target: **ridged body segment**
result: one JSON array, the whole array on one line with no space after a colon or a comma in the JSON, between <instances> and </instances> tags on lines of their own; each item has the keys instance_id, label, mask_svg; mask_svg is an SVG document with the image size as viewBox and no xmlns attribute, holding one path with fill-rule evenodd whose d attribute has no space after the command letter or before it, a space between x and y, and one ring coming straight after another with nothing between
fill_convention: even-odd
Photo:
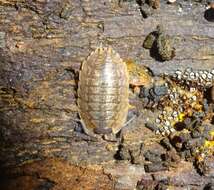
<instances>
[{"instance_id":1,"label":"ridged body segment","mask_svg":"<svg viewBox=\"0 0 214 190\"><path fill-rule=\"evenodd\" d=\"M80 72L78 88L78 102L79 112L80 116L84 123L86 133L93 134L95 128L111 128L114 134L118 132L123 126L126 121L128 110L128 88L129 84L128 73L126 66L126 64L122 61L120 57L113 49L109 47L110 48L98 48L84 61Z\"/></svg>"}]
</instances>

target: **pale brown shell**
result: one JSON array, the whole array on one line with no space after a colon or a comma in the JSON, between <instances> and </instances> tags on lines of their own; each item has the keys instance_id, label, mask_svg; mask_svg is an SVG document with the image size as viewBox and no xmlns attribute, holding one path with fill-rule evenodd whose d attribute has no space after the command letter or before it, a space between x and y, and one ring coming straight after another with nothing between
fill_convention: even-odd
<instances>
[{"instance_id":1,"label":"pale brown shell","mask_svg":"<svg viewBox=\"0 0 214 190\"><path fill-rule=\"evenodd\" d=\"M79 113L81 118L84 123L85 132L89 134L93 134L95 128L111 128L113 133L116 134L123 127L127 117L128 110L129 80L128 73L126 65L122 60L118 54L110 47L106 48L98 48L93 52L89 56L86 61L83 62L79 77L78 90L78 101Z\"/></svg>"}]
</instances>

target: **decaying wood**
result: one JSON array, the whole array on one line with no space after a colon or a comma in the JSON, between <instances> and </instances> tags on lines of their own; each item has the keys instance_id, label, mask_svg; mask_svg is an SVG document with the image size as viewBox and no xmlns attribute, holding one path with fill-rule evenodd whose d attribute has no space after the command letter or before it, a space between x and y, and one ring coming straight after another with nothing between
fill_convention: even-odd
<instances>
[{"instance_id":1,"label":"decaying wood","mask_svg":"<svg viewBox=\"0 0 214 190\"><path fill-rule=\"evenodd\" d=\"M114 163L118 145L101 142L95 142L87 141L87 136L77 132L82 130L79 124L73 120L77 118L76 96L77 76L74 70L79 71L81 63L101 42L104 46L111 45L121 56L125 60L131 59L150 68L155 74L166 73L172 73L178 68L209 69L213 68L214 53L214 23L204 19L205 5L198 3L185 1L169 5L161 1L161 6L151 17L143 18L138 4L134 1L125 1L118 4L117 0L110 1L102 0L56 0L52 1L40 0L33 1L29 0L0 0L0 137L0 154L1 166L8 173L7 168L16 168L16 172L8 174L12 181L11 185L6 185L8 189L13 189L17 179L22 186L20 189L32 189L44 183L51 189L70 189L70 177L64 180L65 184L60 187L61 182L57 177L50 174L54 169L59 170L62 178L74 168L68 164L80 165L87 170L76 168L81 174L75 178L79 180L85 180L84 174L88 176L85 184L72 181L75 190L84 186L91 180L93 184L87 188L131 189L142 178L148 182L151 180L160 181L167 178L175 189L186 189L190 188L203 189L205 185L213 180L214 169L212 157L209 161L210 172L205 176L201 177L195 170L192 163L186 162L171 170L157 173L146 173L142 167L126 164L121 166ZM142 47L146 35L155 30L157 24L162 24L170 36L174 37L174 46L176 50L176 56L170 61L160 62L150 56L150 52ZM51 161L51 171L48 167L49 162L45 160L51 157L63 159L61 163ZM150 148L149 142L153 142L154 149L158 146L152 133L149 139L144 139ZM131 133L127 136L137 143L142 134L135 136ZM97 180L95 176L100 174L103 170L102 179ZM25 187L24 181L28 181L32 185ZM99 172L92 175L90 168ZM133 177L133 167L136 172ZM125 171L124 175L120 174Z\"/></svg>"}]
</instances>

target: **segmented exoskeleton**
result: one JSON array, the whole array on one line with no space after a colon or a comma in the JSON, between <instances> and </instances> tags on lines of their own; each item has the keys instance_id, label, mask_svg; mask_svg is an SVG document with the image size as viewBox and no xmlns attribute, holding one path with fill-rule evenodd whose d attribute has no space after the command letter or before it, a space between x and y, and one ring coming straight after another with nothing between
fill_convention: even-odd
<instances>
[{"instance_id":1,"label":"segmented exoskeleton","mask_svg":"<svg viewBox=\"0 0 214 190\"><path fill-rule=\"evenodd\" d=\"M79 77L78 90L78 104L80 117L83 122L83 127L86 133L90 135L94 135L96 133L100 133L105 134L111 133L116 134L123 127L127 117L129 102L128 104L129 86L129 80L128 73L126 65L119 56L111 47L105 48L100 47L90 54L90 56L83 62Z\"/></svg>"}]
</instances>

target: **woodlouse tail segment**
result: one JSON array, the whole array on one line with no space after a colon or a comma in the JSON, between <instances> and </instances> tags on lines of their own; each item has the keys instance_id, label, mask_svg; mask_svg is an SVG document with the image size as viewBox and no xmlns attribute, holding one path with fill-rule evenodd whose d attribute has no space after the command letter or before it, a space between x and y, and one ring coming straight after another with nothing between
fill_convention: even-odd
<instances>
[{"instance_id":1,"label":"woodlouse tail segment","mask_svg":"<svg viewBox=\"0 0 214 190\"><path fill-rule=\"evenodd\" d=\"M98 127L94 128L94 133L97 134L104 134L102 135L107 134L111 134L112 133L112 129L110 128L105 128Z\"/></svg>"}]
</instances>

